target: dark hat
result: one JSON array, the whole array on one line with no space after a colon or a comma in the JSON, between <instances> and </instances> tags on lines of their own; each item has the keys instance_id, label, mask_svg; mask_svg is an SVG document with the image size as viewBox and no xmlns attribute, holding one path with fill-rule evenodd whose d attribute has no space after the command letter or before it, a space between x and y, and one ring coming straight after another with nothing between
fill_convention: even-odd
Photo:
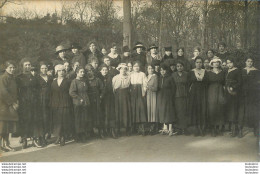
<instances>
[{"instance_id":1,"label":"dark hat","mask_svg":"<svg viewBox=\"0 0 260 174\"><path fill-rule=\"evenodd\" d=\"M158 47L154 44L153 44L149 46L148 51L149 51L154 48L158 49Z\"/></svg>"},{"instance_id":2,"label":"dark hat","mask_svg":"<svg viewBox=\"0 0 260 174\"><path fill-rule=\"evenodd\" d=\"M169 47L164 47L165 51L172 51L172 46L167 46Z\"/></svg>"},{"instance_id":3,"label":"dark hat","mask_svg":"<svg viewBox=\"0 0 260 174\"><path fill-rule=\"evenodd\" d=\"M77 43L72 43L71 45L71 49L82 49L82 47Z\"/></svg>"},{"instance_id":4,"label":"dark hat","mask_svg":"<svg viewBox=\"0 0 260 174\"><path fill-rule=\"evenodd\" d=\"M144 43L138 42L137 41L133 49L134 50L136 50L138 48L142 48L144 51L146 49L143 44Z\"/></svg>"},{"instance_id":5,"label":"dark hat","mask_svg":"<svg viewBox=\"0 0 260 174\"><path fill-rule=\"evenodd\" d=\"M122 52L130 52L130 50L128 46L124 46L122 50L124 51Z\"/></svg>"},{"instance_id":6,"label":"dark hat","mask_svg":"<svg viewBox=\"0 0 260 174\"><path fill-rule=\"evenodd\" d=\"M59 52L68 50L68 48L64 47L66 46L60 45L56 47L55 55L56 54L60 53Z\"/></svg>"}]
</instances>

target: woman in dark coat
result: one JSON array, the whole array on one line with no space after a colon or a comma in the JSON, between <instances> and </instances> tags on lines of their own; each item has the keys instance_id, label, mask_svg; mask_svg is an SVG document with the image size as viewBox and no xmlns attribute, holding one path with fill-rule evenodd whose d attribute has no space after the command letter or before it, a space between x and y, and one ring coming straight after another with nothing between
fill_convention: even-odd
<instances>
[{"instance_id":1,"label":"woman in dark coat","mask_svg":"<svg viewBox=\"0 0 260 174\"><path fill-rule=\"evenodd\" d=\"M189 60L184 57L184 48L180 47L182 48L178 48L177 51L177 56L175 61L177 61L175 62L179 61L183 62L184 66L184 71L189 72L191 69L191 65L189 61Z\"/></svg>"},{"instance_id":2,"label":"woman in dark coat","mask_svg":"<svg viewBox=\"0 0 260 174\"><path fill-rule=\"evenodd\" d=\"M111 49L110 49L111 51L107 56L111 58L111 66L113 67L117 67L120 62L121 62L121 58L117 51L117 47L115 43L112 43Z\"/></svg>"},{"instance_id":3,"label":"woman in dark coat","mask_svg":"<svg viewBox=\"0 0 260 174\"><path fill-rule=\"evenodd\" d=\"M50 104L50 95L51 85L53 80L52 76L47 75L48 69L48 65L44 62L40 62L40 73L39 77L40 89L40 102L41 110L43 118L43 133L44 131L43 140L46 145L46 139L49 139L51 136L51 124L52 124L49 102Z\"/></svg>"},{"instance_id":4,"label":"woman in dark coat","mask_svg":"<svg viewBox=\"0 0 260 174\"><path fill-rule=\"evenodd\" d=\"M115 116L116 116L115 120L116 132L118 136L122 130L122 129L126 129L126 134L129 135L131 134L131 128L132 124L131 115L132 117L131 110L130 91L130 77L127 72L128 71L128 67L125 63L121 63L117 68L117 69L121 73L113 77L112 81L113 89L115 97Z\"/></svg>"},{"instance_id":5,"label":"woman in dark coat","mask_svg":"<svg viewBox=\"0 0 260 174\"><path fill-rule=\"evenodd\" d=\"M90 101L90 106L89 113L91 116L92 124L92 128L96 128L98 129L100 138L104 138L104 118L101 112L100 104L101 102L100 97L101 99L101 95L103 88L103 84L101 80L97 77L95 76L94 72L94 68L89 64L88 63L85 67L86 72L87 74L88 90L88 94Z\"/></svg>"},{"instance_id":6,"label":"woman in dark coat","mask_svg":"<svg viewBox=\"0 0 260 174\"><path fill-rule=\"evenodd\" d=\"M146 49L142 43L141 42L137 42L134 47L134 48L132 49L136 51L132 54L132 59L133 63L135 61L139 61L141 64L141 68L140 68L142 72L145 72L145 66L147 62L146 61L146 56L145 49Z\"/></svg>"},{"instance_id":7,"label":"woman in dark coat","mask_svg":"<svg viewBox=\"0 0 260 174\"><path fill-rule=\"evenodd\" d=\"M201 57L197 57L195 60L195 67L189 74L189 81L190 85L189 90L189 112L190 122L191 126L195 126L196 130L194 133L195 136L199 136L197 135L203 136L205 135L205 131L207 118L207 73L205 69L202 69L202 61L203 61Z\"/></svg>"},{"instance_id":8,"label":"woman in dark coat","mask_svg":"<svg viewBox=\"0 0 260 174\"><path fill-rule=\"evenodd\" d=\"M1 146L1 150L6 151L14 151L14 150L10 145L9 137L9 133L15 133L16 131L18 119L17 108L18 110L18 100L17 91L18 93L17 84L14 75L15 70L15 66L14 62L10 61L6 61L8 62L5 62L5 72L0 78L0 111L1 109L0 116L0 130Z\"/></svg>"},{"instance_id":9,"label":"woman in dark coat","mask_svg":"<svg viewBox=\"0 0 260 174\"><path fill-rule=\"evenodd\" d=\"M235 63L233 59L229 57L228 59L227 57L227 65L228 69L225 81L225 91L227 102L227 103L225 107L225 113L231 127L231 136L234 137L237 135L238 127L237 123L238 119L238 110L239 98L241 82L241 72L240 70L236 68Z\"/></svg>"},{"instance_id":10,"label":"woman in dark coat","mask_svg":"<svg viewBox=\"0 0 260 174\"><path fill-rule=\"evenodd\" d=\"M169 74L169 70L167 66L168 65L162 64L160 68L161 68L160 73L161 71L161 74L158 80L158 84L157 101L157 109L156 113L158 121L157 122L164 124L164 128L160 132L164 134L168 134L170 136L174 135L172 123L176 121L176 117L174 105L174 100L176 88L173 77Z\"/></svg>"},{"instance_id":11,"label":"woman in dark coat","mask_svg":"<svg viewBox=\"0 0 260 174\"><path fill-rule=\"evenodd\" d=\"M215 59L211 60L210 64L213 68L212 71L208 72L208 100L208 110L209 122L211 126L212 130L212 136L214 136L219 135L217 134L223 135L224 128L225 122L225 116L224 109L226 102L225 93L224 95L225 76L225 72L221 70L221 65L222 63L220 59Z\"/></svg>"},{"instance_id":12,"label":"woman in dark coat","mask_svg":"<svg viewBox=\"0 0 260 174\"><path fill-rule=\"evenodd\" d=\"M108 67L108 66L104 64L100 66L100 71L101 75L100 78L103 84L103 88L104 87L101 94L101 110L104 117L104 126L105 132L110 133L112 133L111 134L113 138L118 138L116 137L115 128L115 103L113 90L112 83L112 77L107 73L109 72Z\"/></svg>"},{"instance_id":13,"label":"woman in dark coat","mask_svg":"<svg viewBox=\"0 0 260 174\"><path fill-rule=\"evenodd\" d=\"M181 62L177 62L176 67L177 65L177 72L174 72L173 74L173 78L176 86L175 103L176 112L177 120L177 127L179 128L178 133L179 135L185 133L188 125L188 86L189 88L188 73L184 71L183 72L184 66L185 65Z\"/></svg>"},{"instance_id":14,"label":"woman in dark coat","mask_svg":"<svg viewBox=\"0 0 260 174\"><path fill-rule=\"evenodd\" d=\"M81 66L77 68L76 67L75 73L76 71L76 77L71 83L69 93L73 100L74 110L74 120L75 126L74 124L76 136L76 141L80 141L84 142L86 137L85 133L87 133L87 131L90 131L91 125L90 127L91 119L88 113L90 103L89 98L87 93L88 89L88 87L85 77L84 79L85 73L85 69Z\"/></svg>"},{"instance_id":15,"label":"woman in dark coat","mask_svg":"<svg viewBox=\"0 0 260 174\"><path fill-rule=\"evenodd\" d=\"M50 103L52 115L53 123L53 133L57 138L55 144L60 144L60 146L64 146L66 138L73 132L72 122L73 118L72 111L71 105L72 107L71 99L69 95L70 81L65 78L65 69L63 65L60 64L55 66L55 74L57 74L57 78L53 80L51 86Z\"/></svg>"},{"instance_id":16,"label":"woman in dark coat","mask_svg":"<svg viewBox=\"0 0 260 174\"><path fill-rule=\"evenodd\" d=\"M259 92L260 86L260 71L253 66L253 59L252 57L248 57L245 62L246 66L242 71L242 86L240 98L239 103L239 110L238 123L239 127L240 127L238 136L243 138L243 131L242 131L244 126L247 126L251 128L254 128L254 132L255 136L259 135L259 113L260 103L259 98L260 90Z\"/></svg>"}]
</instances>

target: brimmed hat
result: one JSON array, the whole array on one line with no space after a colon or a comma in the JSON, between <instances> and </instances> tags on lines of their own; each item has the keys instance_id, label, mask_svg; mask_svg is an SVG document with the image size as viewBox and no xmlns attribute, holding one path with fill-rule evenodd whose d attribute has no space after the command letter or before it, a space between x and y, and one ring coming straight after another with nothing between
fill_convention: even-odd
<instances>
[{"instance_id":1,"label":"brimmed hat","mask_svg":"<svg viewBox=\"0 0 260 174\"><path fill-rule=\"evenodd\" d=\"M72 43L71 45L71 49L82 49L82 47L77 43Z\"/></svg>"},{"instance_id":2,"label":"brimmed hat","mask_svg":"<svg viewBox=\"0 0 260 174\"><path fill-rule=\"evenodd\" d=\"M149 51L154 48L157 49L159 48L154 44L153 44L149 46L148 51Z\"/></svg>"},{"instance_id":3,"label":"brimmed hat","mask_svg":"<svg viewBox=\"0 0 260 174\"><path fill-rule=\"evenodd\" d=\"M217 58L219 57L214 56L214 58L210 61L209 65L212 66L214 66L212 64L216 62L220 62L220 66L222 63L221 59Z\"/></svg>"},{"instance_id":4,"label":"brimmed hat","mask_svg":"<svg viewBox=\"0 0 260 174\"><path fill-rule=\"evenodd\" d=\"M66 46L60 45L56 47L55 55L56 54L60 53L59 52L68 50L68 48L64 47Z\"/></svg>"},{"instance_id":5,"label":"brimmed hat","mask_svg":"<svg viewBox=\"0 0 260 174\"><path fill-rule=\"evenodd\" d=\"M119 71L121 68L127 68L128 70L128 67L126 63L120 63L116 69Z\"/></svg>"},{"instance_id":6,"label":"brimmed hat","mask_svg":"<svg viewBox=\"0 0 260 174\"><path fill-rule=\"evenodd\" d=\"M165 49L163 50L168 51L172 51L172 46L168 46L163 48Z\"/></svg>"},{"instance_id":7,"label":"brimmed hat","mask_svg":"<svg viewBox=\"0 0 260 174\"><path fill-rule=\"evenodd\" d=\"M65 69L64 65L60 64L59 64L55 66L55 72L56 74L58 70L65 70Z\"/></svg>"},{"instance_id":8,"label":"brimmed hat","mask_svg":"<svg viewBox=\"0 0 260 174\"><path fill-rule=\"evenodd\" d=\"M122 50L124 51L122 52L130 52L130 50L128 46L124 46Z\"/></svg>"},{"instance_id":9,"label":"brimmed hat","mask_svg":"<svg viewBox=\"0 0 260 174\"><path fill-rule=\"evenodd\" d=\"M138 48L142 48L144 51L146 49L143 44L144 43L138 42L137 41L133 49L134 50L136 50Z\"/></svg>"}]
</instances>

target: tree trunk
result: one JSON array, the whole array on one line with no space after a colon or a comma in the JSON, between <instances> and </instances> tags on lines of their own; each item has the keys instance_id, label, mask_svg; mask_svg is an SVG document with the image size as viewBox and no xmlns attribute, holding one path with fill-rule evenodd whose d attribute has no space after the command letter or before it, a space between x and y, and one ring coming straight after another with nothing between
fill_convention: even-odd
<instances>
[{"instance_id":1,"label":"tree trunk","mask_svg":"<svg viewBox=\"0 0 260 174\"><path fill-rule=\"evenodd\" d=\"M123 13L124 17L123 24L123 46L129 46L130 50L131 48L131 0L123 0Z\"/></svg>"},{"instance_id":2,"label":"tree trunk","mask_svg":"<svg viewBox=\"0 0 260 174\"><path fill-rule=\"evenodd\" d=\"M162 45L162 37L163 23L163 7L162 0L160 0L160 14L159 29L159 52L161 55Z\"/></svg>"},{"instance_id":3,"label":"tree trunk","mask_svg":"<svg viewBox=\"0 0 260 174\"><path fill-rule=\"evenodd\" d=\"M248 45L248 41L247 37L249 36L247 36L248 30L248 0L245 0L244 3L245 4L244 11L244 16L245 14L244 19L244 35L243 33L244 37L243 35L244 40L243 45L244 49L247 49Z\"/></svg>"},{"instance_id":4,"label":"tree trunk","mask_svg":"<svg viewBox=\"0 0 260 174\"><path fill-rule=\"evenodd\" d=\"M202 49L205 49L203 50L207 49L207 25L206 27L207 19L207 11L208 1L206 0L203 1L202 14L202 32L201 43Z\"/></svg>"}]
</instances>

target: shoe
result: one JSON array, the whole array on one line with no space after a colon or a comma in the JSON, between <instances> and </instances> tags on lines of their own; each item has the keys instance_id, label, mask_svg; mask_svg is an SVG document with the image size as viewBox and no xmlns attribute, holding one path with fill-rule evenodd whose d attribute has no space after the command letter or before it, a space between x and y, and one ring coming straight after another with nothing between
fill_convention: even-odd
<instances>
[{"instance_id":1,"label":"shoe","mask_svg":"<svg viewBox=\"0 0 260 174\"><path fill-rule=\"evenodd\" d=\"M111 131L111 133L113 138L116 139L117 139L117 136L113 128Z\"/></svg>"},{"instance_id":2,"label":"shoe","mask_svg":"<svg viewBox=\"0 0 260 174\"><path fill-rule=\"evenodd\" d=\"M170 133L167 135L172 136L177 134L177 132L173 131L167 131Z\"/></svg>"},{"instance_id":3,"label":"shoe","mask_svg":"<svg viewBox=\"0 0 260 174\"><path fill-rule=\"evenodd\" d=\"M60 146L64 146L65 144L65 139L63 135L60 140Z\"/></svg>"},{"instance_id":4,"label":"shoe","mask_svg":"<svg viewBox=\"0 0 260 174\"><path fill-rule=\"evenodd\" d=\"M14 151L16 150L10 146L10 141L8 140L6 141L5 139L4 144L4 148L8 150L9 151L15 152Z\"/></svg>"},{"instance_id":5,"label":"shoe","mask_svg":"<svg viewBox=\"0 0 260 174\"><path fill-rule=\"evenodd\" d=\"M22 142L22 149L26 149L27 147L27 139L25 138L23 138L21 142Z\"/></svg>"},{"instance_id":6,"label":"shoe","mask_svg":"<svg viewBox=\"0 0 260 174\"><path fill-rule=\"evenodd\" d=\"M42 148L42 147L39 142L35 139L33 141L33 146L38 148Z\"/></svg>"},{"instance_id":7,"label":"shoe","mask_svg":"<svg viewBox=\"0 0 260 174\"><path fill-rule=\"evenodd\" d=\"M54 144L57 144L55 145L60 144L60 142L61 138L59 137L58 137Z\"/></svg>"}]
</instances>

